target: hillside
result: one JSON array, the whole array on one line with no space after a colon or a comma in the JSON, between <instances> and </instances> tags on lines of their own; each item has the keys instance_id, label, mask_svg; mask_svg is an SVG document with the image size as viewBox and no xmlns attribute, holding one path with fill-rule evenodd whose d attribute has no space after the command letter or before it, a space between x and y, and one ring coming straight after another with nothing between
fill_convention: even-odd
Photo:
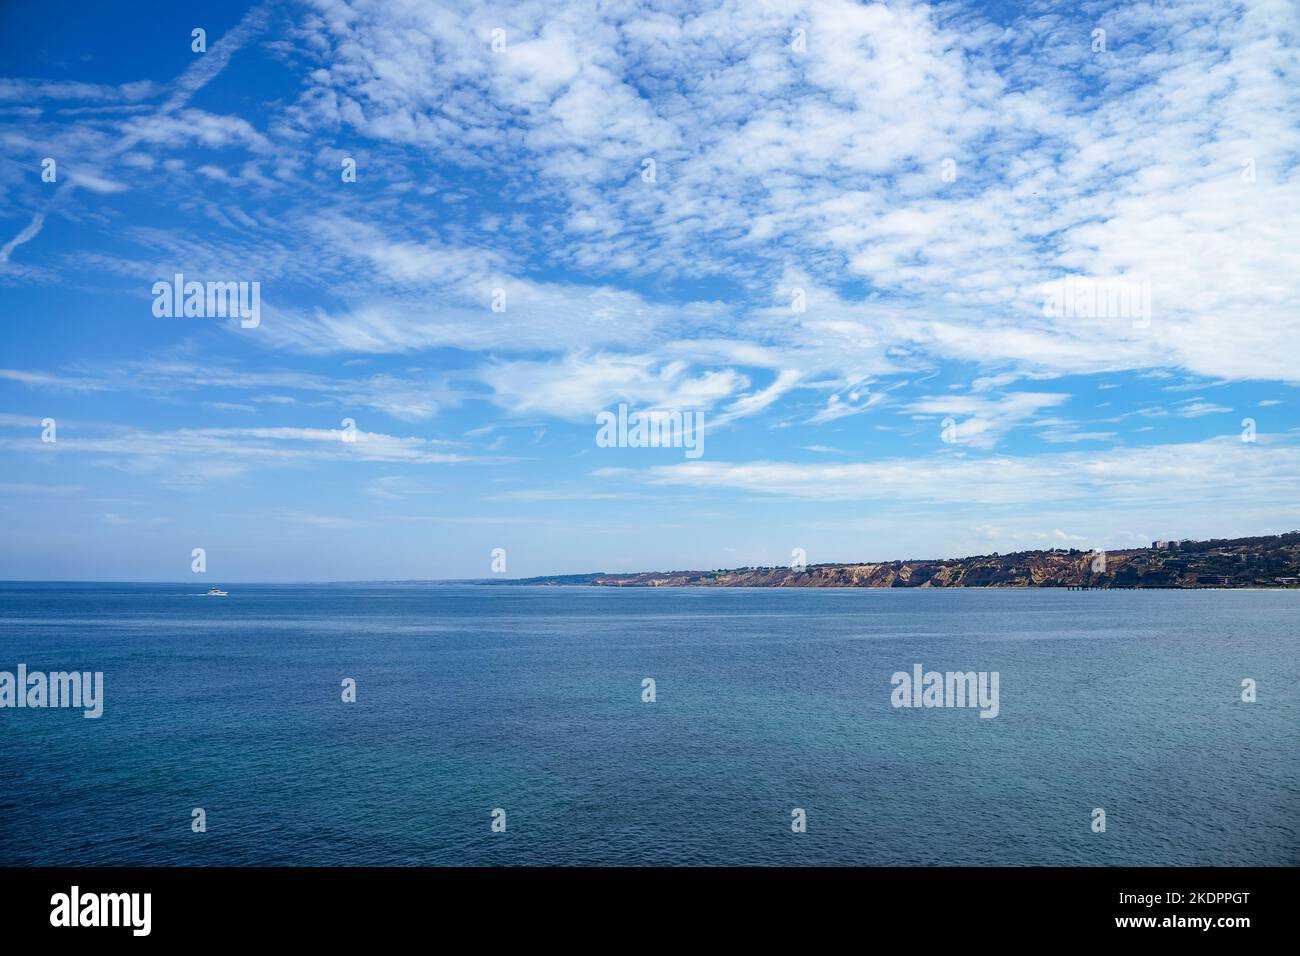
<instances>
[{"instance_id":1,"label":"hillside","mask_svg":"<svg viewBox=\"0 0 1300 956\"><path fill-rule=\"evenodd\" d=\"M614 587L709 586L742 587L960 587L1225 588L1300 587L1300 531L1279 535L1201 541L1155 542L1149 548L1107 551L1103 563L1098 552L1057 549L986 555L952 559L925 559L873 563L809 565L804 571L782 567L748 567L732 569L577 575L519 581L534 584L586 584Z\"/></svg>"}]
</instances>

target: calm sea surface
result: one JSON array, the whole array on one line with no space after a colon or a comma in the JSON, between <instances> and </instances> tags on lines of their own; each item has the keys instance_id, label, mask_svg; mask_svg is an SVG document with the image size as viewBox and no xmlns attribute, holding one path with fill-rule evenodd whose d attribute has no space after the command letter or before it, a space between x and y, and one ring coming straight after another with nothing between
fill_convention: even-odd
<instances>
[{"instance_id":1,"label":"calm sea surface","mask_svg":"<svg viewBox=\"0 0 1300 956\"><path fill-rule=\"evenodd\" d=\"M0 671L104 671L105 714L89 721L77 710L0 710L0 864L1045 864L1300 864L1300 592L634 589L404 586L232 586L229 598L204 598L194 585L0 585ZM1000 672L1000 716L982 720L975 709L893 710L890 676L920 663L927 669ZM1241 702L1242 678L1257 680L1258 703ZM791 832L791 808L807 810L807 833ZM205 808L208 832L191 833L191 810ZM356 679L358 702L341 702L341 680ZM492 809L506 809L507 832L491 833ZM643 677L655 678L657 702L641 702ZM1092 809L1106 810L1106 833L1091 832Z\"/></svg>"}]
</instances>

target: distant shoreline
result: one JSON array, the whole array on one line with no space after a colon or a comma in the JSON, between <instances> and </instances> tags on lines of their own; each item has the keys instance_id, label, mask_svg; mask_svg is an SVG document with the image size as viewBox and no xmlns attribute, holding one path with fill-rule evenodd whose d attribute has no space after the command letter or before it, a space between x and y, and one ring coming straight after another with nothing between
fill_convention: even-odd
<instances>
[{"instance_id":1,"label":"distant shoreline","mask_svg":"<svg viewBox=\"0 0 1300 956\"><path fill-rule=\"evenodd\" d=\"M1230 539L1154 541L1149 548L1116 550L1049 549L948 559L901 560L850 564L807 564L803 551L795 549L790 567L747 567L728 569L558 575L518 579L500 584L583 585L606 587L657 587L926 588L968 588L1113 590L1300 589L1300 531L1283 534Z\"/></svg>"}]
</instances>

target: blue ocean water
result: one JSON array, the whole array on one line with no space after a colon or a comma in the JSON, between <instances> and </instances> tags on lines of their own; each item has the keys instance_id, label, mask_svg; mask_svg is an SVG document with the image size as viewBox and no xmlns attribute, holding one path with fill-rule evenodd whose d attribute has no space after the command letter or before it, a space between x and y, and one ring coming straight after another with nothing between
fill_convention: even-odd
<instances>
[{"instance_id":1,"label":"blue ocean water","mask_svg":"<svg viewBox=\"0 0 1300 956\"><path fill-rule=\"evenodd\" d=\"M106 704L98 721L73 710L0 709L0 863L11 864L315 865L438 864L1294 865L1300 862L1300 592L1142 591L635 589L429 586L232 586L229 598L206 598L192 585L0 585L0 669L104 671ZM1000 715L982 720L975 709L892 709L890 675L919 663L928 669L999 672ZM1242 678L1257 680L1258 702L1241 702ZM357 680L357 703L341 701L341 680ZM806 810L807 832L791 832L792 808ZM642 703L642 678L655 678L657 701ZM206 810L207 832L190 831L194 807ZM492 809L506 809L506 832L491 832ZM1106 833L1091 832L1093 808L1106 810Z\"/></svg>"}]
</instances>

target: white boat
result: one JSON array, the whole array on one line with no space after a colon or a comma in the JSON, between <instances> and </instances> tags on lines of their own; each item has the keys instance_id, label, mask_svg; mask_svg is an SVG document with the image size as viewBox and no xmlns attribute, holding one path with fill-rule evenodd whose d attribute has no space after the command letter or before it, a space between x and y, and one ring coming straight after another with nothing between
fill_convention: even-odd
<instances>
[{"instance_id":1,"label":"white boat","mask_svg":"<svg viewBox=\"0 0 1300 956\"><path fill-rule=\"evenodd\" d=\"M207 593L206 591L207 596L227 596L228 592L212 586Z\"/></svg>"}]
</instances>

